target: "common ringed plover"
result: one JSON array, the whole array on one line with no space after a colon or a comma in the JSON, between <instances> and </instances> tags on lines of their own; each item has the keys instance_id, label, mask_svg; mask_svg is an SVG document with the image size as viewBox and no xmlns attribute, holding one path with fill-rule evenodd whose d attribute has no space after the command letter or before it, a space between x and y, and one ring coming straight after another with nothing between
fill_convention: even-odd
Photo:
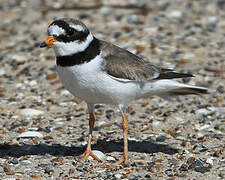
<instances>
[{"instance_id":1,"label":"common ringed plover","mask_svg":"<svg viewBox=\"0 0 225 180\"><path fill-rule=\"evenodd\" d=\"M204 94L209 93L209 89L202 87L189 85L178 82L171 79L190 77L194 75L175 72L170 69L166 69L153 64L152 63L137 56L126 50L105 41L96 38L81 21L70 18L61 18L52 22L47 28L48 38L40 44L40 47L53 47L56 57L57 71L64 87L73 95L87 102L89 114L89 131L88 142L86 150L81 156L84 161L90 156L99 161L101 160L92 152L91 147L92 132L94 127L95 120L94 111L94 104L110 104L117 105L122 115L122 124L124 140L124 145L123 156L115 164L127 163L128 159L128 142L127 138L128 134L128 121L124 110L127 104L134 100L141 98L148 98L154 95L164 96L196 94Z\"/></svg>"}]
</instances>

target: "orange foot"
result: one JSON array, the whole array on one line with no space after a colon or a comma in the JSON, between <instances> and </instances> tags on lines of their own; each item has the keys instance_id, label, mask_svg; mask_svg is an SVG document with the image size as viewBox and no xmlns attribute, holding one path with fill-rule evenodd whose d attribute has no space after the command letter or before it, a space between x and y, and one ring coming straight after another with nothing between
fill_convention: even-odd
<instances>
[{"instance_id":1,"label":"orange foot","mask_svg":"<svg viewBox=\"0 0 225 180\"><path fill-rule=\"evenodd\" d=\"M92 152L92 151L87 149L81 156L82 161L83 160L87 160L90 155L93 159L94 159L100 162L102 161Z\"/></svg>"},{"instance_id":2,"label":"orange foot","mask_svg":"<svg viewBox=\"0 0 225 180\"><path fill-rule=\"evenodd\" d=\"M118 165L125 164L123 165L128 165L128 160L124 157L121 158L116 162L112 164L104 164L98 167L103 168L108 168L114 166L112 167L118 168Z\"/></svg>"},{"instance_id":3,"label":"orange foot","mask_svg":"<svg viewBox=\"0 0 225 180\"><path fill-rule=\"evenodd\" d=\"M110 164L104 164L98 167L103 168L108 168L114 166L112 167L118 168L118 165L125 164L123 165L127 166L129 161L128 161L126 157L123 156L123 157L118 160L117 162Z\"/></svg>"},{"instance_id":4,"label":"orange foot","mask_svg":"<svg viewBox=\"0 0 225 180\"><path fill-rule=\"evenodd\" d=\"M127 165L128 163L128 162L127 158L123 156L122 158L121 158L116 162L112 164L112 166L116 166L115 167L121 164L123 164Z\"/></svg>"}]
</instances>

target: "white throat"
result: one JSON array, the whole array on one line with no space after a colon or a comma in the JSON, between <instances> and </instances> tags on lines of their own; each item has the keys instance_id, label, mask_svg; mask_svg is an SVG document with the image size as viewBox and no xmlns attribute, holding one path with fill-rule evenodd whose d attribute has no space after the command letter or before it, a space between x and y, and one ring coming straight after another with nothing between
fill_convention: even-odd
<instances>
[{"instance_id":1,"label":"white throat","mask_svg":"<svg viewBox=\"0 0 225 180\"><path fill-rule=\"evenodd\" d=\"M55 52L56 56L66 56L81 52L85 50L89 45L92 41L93 40L93 36L90 32L85 41L81 42L78 41L78 40L66 43L64 42L55 42L53 46L53 48Z\"/></svg>"}]
</instances>

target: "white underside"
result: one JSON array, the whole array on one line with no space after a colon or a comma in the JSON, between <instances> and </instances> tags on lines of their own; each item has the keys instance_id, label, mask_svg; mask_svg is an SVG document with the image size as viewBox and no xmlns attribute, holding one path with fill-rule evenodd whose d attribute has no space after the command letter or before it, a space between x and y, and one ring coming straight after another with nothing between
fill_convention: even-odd
<instances>
[{"instance_id":1,"label":"white underside","mask_svg":"<svg viewBox=\"0 0 225 180\"><path fill-rule=\"evenodd\" d=\"M162 95L174 88L183 87L194 87L192 86L183 84L173 80L158 80L145 82L141 82L119 79L111 76L104 72L101 68L101 64L103 60L100 55L93 60L87 63L70 67L63 67L57 66L57 70L59 74L60 79L67 90L75 96L80 98L84 100L88 103L99 103L121 105L121 104L125 105L129 103L130 101L144 97L148 97L154 95Z\"/></svg>"}]
</instances>

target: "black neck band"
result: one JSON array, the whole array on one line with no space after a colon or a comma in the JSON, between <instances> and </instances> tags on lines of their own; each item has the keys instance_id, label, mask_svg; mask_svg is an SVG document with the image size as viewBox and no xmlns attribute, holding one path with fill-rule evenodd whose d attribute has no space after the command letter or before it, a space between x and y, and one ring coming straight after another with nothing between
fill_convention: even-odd
<instances>
[{"instance_id":1,"label":"black neck band","mask_svg":"<svg viewBox=\"0 0 225 180\"><path fill-rule=\"evenodd\" d=\"M96 57L96 56L100 54L100 44L99 40L94 37L94 38L87 48L83 51L72 55L66 56L60 56L56 57L56 62L57 66L67 67L70 66L78 65L89 62L90 61Z\"/></svg>"}]
</instances>

